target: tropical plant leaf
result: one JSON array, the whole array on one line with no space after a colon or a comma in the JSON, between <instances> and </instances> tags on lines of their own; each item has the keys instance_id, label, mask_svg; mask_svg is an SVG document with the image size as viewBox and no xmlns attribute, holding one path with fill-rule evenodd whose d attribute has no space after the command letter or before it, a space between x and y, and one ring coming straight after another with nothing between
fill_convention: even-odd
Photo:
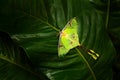
<instances>
[{"instance_id":1,"label":"tropical plant leaf","mask_svg":"<svg viewBox=\"0 0 120 80\"><path fill-rule=\"evenodd\" d=\"M25 52L21 47L16 45L12 40L8 34L4 32L0 31L0 73L1 71L0 75L0 79L3 80L22 80L20 79L25 80L27 79L32 80L47 80L44 77L37 73L36 72L34 69L34 67L32 63L29 59ZM29 77L30 76L32 77Z\"/></svg>"},{"instance_id":2,"label":"tropical plant leaf","mask_svg":"<svg viewBox=\"0 0 120 80\"><path fill-rule=\"evenodd\" d=\"M32 64L33 64L37 74L38 74L42 71L50 80L111 80L112 78L112 64L114 56L115 51L111 41L107 34L106 29L108 27L110 10L109 11L110 5L110 0L106 1L98 0L90 0L92 1L86 0L30 0L1 0L0 3L1 8L0 9L0 17L1 15L0 22L0 30L4 30L4 31L9 33L10 37L18 43L26 52L24 53L28 54ZM95 60L88 56L87 53L82 50L78 48L72 49L65 57L61 58L59 58L57 54L58 37L59 33L63 28L68 21L73 17L77 17L78 19L79 27L79 39L82 45L97 52L100 56L98 60ZM25 72L18 71L22 73L17 75L18 77L22 75L22 80L26 78L30 78L32 80L36 80L31 77L35 75L27 76L22 74ZM6 75L11 77L12 80L11 72L9 71L8 71L10 73ZM1 66L3 67L0 67L1 71L2 71L5 66ZM6 63L4 61L1 65ZM12 67L10 68L17 69L13 67ZM0 73L1 76L3 74L1 73Z\"/></svg>"}]
</instances>

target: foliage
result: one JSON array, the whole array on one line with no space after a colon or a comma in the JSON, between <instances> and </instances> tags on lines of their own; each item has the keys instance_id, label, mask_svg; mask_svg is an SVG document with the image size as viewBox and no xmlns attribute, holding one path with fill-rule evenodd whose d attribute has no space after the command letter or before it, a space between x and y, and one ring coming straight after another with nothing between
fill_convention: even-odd
<instances>
[{"instance_id":1,"label":"foliage","mask_svg":"<svg viewBox=\"0 0 120 80\"><path fill-rule=\"evenodd\" d=\"M62 0L0 0L0 80L57 80L113 80L113 72L114 74L114 79L119 80L119 74L118 70L120 70L120 61L118 57L119 56L120 34L120 29L119 25L120 13L119 14L120 6L120 1L118 0ZM59 36L58 36L60 32L69 20L74 17L77 17L79 24L79 39L81 44L90 49L96 50L94 51L100 54L99 60L95 60L85 52L81 49L77 48L72 49L65 57L58 57L58 53L57 49L58 44ZM116 62L113 64L114 57ZM117 51L117 58L115 55ZM113 66L113 71L112 69Z\"/></svg>"}]
</instances>

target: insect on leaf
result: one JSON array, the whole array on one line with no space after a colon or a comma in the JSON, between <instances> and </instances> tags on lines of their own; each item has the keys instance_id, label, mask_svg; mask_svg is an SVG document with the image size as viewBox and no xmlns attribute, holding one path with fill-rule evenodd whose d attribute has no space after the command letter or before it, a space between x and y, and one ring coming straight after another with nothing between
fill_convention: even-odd
<instances>
[{"instance_id":1,"label":"insect on leaf","mask_svg":"<svg viewBox=\"0 0 120 80\"><path fill-rule=\"evenodd\" d=\"M63 29L60 33L59 41L58 48L58 55L61 56L62 56L68 53L70 49L75 48L75 47L80 45L79 41L78 32L78 24L76 20L76 18L74 18L70 20Z\"/></svg>"},{"instance_id":2,"label":"insect on leaf","mask_svg":"<svg viewBox=\"0 0 120 80\"><path fill-rule=\"evenodd\" d=\"M92 58L96 60L99 56L99 54L90 49L88 49L83 46L79 43L78 30L78 24L76 20L76 18L74 18L70 20L63 29L60 33L59 41L58 48L58 54L59 56L63 56L67 54L69 51L69 50L74 48L78 46L84 50L87 51L87 52Z\"/></svg>"}]
</instances>

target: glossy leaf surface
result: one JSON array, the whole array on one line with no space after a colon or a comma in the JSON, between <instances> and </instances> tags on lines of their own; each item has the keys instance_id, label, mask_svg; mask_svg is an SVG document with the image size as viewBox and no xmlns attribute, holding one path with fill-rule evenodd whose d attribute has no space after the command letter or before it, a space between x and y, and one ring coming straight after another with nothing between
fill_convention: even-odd
<instances>
[{"instance_id":1,"label":"glossy leaf surface","mask_svg":"<svg viewBox=\"0 0 120 80\"><path fill-rule=\"evenodd\" d=\"M11 40L9 45L9 40L4 42L0 42L0 44L7 44L4 49L3 50L4 45L0 45L0 50L2 55L3 53L8 56L6 57L7 56L0 55L0 61L1 59L0 68L0 79L12 80L26 80L26 78L30 80L39 80L40 78L31 73L24 70L24 67L26 70L26 68L40 76L41 72L51 80L112 80L112 72L113 74L112 68L113 60L115 52L113 45L110 39L106 30L107 28L111 29L112 26L119 26L120 24L118 22L114 22L114 20L118 21L120 17L115 17L120 15L118 12L116 16L116 10L119 10L119 7L115 7L115 5L110 6L110 4L115 4L119 6L119 1L113 1L107 0L109 1L99 0L0 0L0 30L6 32L4 33L9 33L10 38ZM58 55L58 49L59 33L64 27L69 20L74 17L77 17L78 25L78 34L80 43L87 48L93 50L100 55L98 60L95 60L88 55L82 50L78 48L72 49L69 52L64 58L59 58ZM14 49L16 54L21 53L21 48L19 51L18 47L22 47L22 52L26 55L25 60L21 55L21 58L19 54L19 60L18 58L13 56L14 55L12 55L9 60L8 54L9 56L8 52L13 53ZM19 65L23 66L23 68L17 67L11 63L9 62L13 60L11 58L15 60L12 62L16 63L17 60ZM11 41L16 43L17 49L12 47L12 50L11 48L14 44L11 43ZM32 65L25 61L26 58L31 61ZM112 30L109 30L113 32L116 30L116 29ZM119 33L118 30L115 34ZM31 68L33 64L34 68ZM23 64L24 61L26 65ZM8 60L10 61L6 61L6 59Z\"/></svg>"}]
</instances>

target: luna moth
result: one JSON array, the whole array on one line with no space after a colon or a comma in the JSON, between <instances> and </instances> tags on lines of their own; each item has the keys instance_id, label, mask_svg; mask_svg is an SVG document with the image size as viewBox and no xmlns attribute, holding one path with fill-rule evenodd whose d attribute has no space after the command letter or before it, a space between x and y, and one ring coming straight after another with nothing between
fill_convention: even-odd
<instances>
[{"instance_id":1,"label":"luna moth","mask_svg":"<svg viewBox=\"0 0 120 80\"><path fill-rule=\"evenodd\" d=\"M59 41L58 48L58 54L59 56L63 56L67 54L70 50L78 46L83 46L79 43L78 30L78 24L76 18L74 18L70 20L62 30L60 33ZM95 55L91 53L96 53L92 50L89 50L88 54L91 55L94 59L98 59L96 58L100 55L97 55L99 54Z\"/></svg>"}]
</instances>

